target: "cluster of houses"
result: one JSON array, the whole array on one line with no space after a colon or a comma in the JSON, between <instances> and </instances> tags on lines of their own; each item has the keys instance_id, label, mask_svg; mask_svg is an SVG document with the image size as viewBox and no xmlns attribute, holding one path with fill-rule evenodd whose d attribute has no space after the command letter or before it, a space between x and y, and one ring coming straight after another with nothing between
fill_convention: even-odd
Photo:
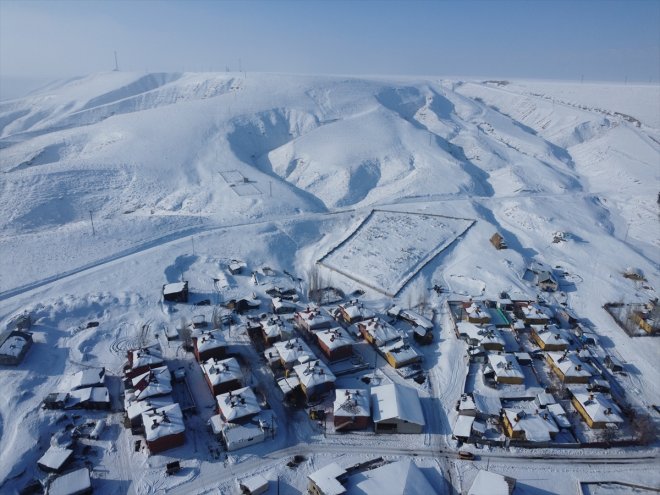
<instances>
[{"instance_id":1,"label":"cluster of houses","mask_svg":"<svg viewBox=\"0 0 660 495\"><path fill-rule=\"evenodd\" d=\"M126 420L134 434L143 434L150 453L155 454L183 445L185 441L185 428L183 412L179 404L175 402L172 396L172 376L165 362L159 344L128 351L127 356L128 360L124 368L124 407L126 414Z\"/></svg>"},{"instance_id":2,"label":"cluster of houses","mask_svg":"<svg viewBox=\"0 0 660 495\"><path fill-rule=\"evenodd\" d=\"M246 380L240 364L236 358L227 354L227 343L221 331L217 329L200 331L193 336L194 352L210 392L215 398L216 414L210 418L209 425L214 435L221 439L229 451L239 449L263 441L275 433L275 419L272 411L261 407L261 402L252 388L245 385Z\"/></svg>"},{"instance_id":3,"label":"cluster of houses","mask_svg":"<svg viewBox=\"0 0 660 495\"><path fill-rule=\"evenodd\" d=\"M456 334L468 343L468 352L472 365L481 367L481 381L486 387L466 391L457 405L458 416L454 428L454 437L462 441L482 441L489 426L497 422L508 439L526 442L550 442L559 437L573 439L572 435L563 436L576 426L569 421L567 410L571 405L589 429L616 427L624 422L620 407L609 393L610 385L603 372L603 367L612 372L622 371L623 366L612 354L599 361L586 344L595 345L598 341L579 325L578 319L569 309L561 307L555 311L534 301L503 299L493 301L485 300L454 301L448 302Z\"/></svg>"}]
</instances>

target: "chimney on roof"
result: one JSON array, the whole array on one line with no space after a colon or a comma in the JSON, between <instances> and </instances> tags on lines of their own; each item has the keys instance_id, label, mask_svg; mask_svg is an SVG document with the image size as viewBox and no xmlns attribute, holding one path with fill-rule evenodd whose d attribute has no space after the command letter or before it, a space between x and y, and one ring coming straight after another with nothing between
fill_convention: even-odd
<instances>
[{"instance_id":1,"label":"chimney on roof","mask_svg":"<svg viewBox=\"0 0 660 495\"><path fill-rule=\"evenodd\" d=\"M152 430L158 427L158 422L156 418L153 418L153 422L151 426L151 428Z\"/></svg>"}]
</instances>

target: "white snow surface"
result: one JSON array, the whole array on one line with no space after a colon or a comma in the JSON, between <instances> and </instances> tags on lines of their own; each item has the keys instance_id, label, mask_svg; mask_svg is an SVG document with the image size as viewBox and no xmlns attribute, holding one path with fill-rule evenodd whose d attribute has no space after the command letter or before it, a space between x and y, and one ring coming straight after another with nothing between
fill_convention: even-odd
<instances>
[{"instance_id":1,"label":"white snow surface","mask_svg":"<svg viewBox=\"0 0 660 495\"><path fill-rule=\"evenodd\" d=\"M116 413L109 414L107 433L118 437L97 442L99 472L91 472L95 493L182 493L235 492L237 478L261 474L274 485L280 475L284 494L304 491L308 474L344 455L342 467L383 455L405 460L414 451L425 468L459 473L463 492L485 464L423 458L442 448L453 448L449 415L463 391L465 346L451 331L443 303L446 297L497 297L500 291L537 295L522 276L533 259L567 274L558 280L566 302L629 370L620 383L645 408L660 403L659 338L629 338L601 307L608 301L645 302L658 296L660 253L657 196L660 189L660 86L517 81L507 85L426 78L366 78L217 73L149 74L109 72L54 84L28 97L0 102L0 326L26 309L32 314L34 343L19 366L0 366L0 451L13 453L0 458L0 491L16 492L28 477L38 475L35 466L54 434L64 429L57 413L39 407L46 394L65 388L67 377L87 367L105 367L110 378L120 377L127 350L142 346L141 327L150 328L149 339L157 332L168 360L181 359L159 331L203 313L211 320L211 309L181 305L173 313L161 304L163 284L188 280L192 300L238 299L262 290L243 275L222 275L226 282L214 287L213 277L233 259L245 260L248 272L266 266L298 276L303 294L311 266L334 248L342 255L355 248L340 266L351 278L319 266L323 280L348 292L362 288L361 298L381 314L394 303L407 308L424 298L434 311L440 338L421 349L430 378L426 386L413 385L421 398L425 434L385 436L324 435L303 413L281 424L274 438L231 455L225 465L208 455L207 437L186 426L186 444L159 457L133 452L132 438ZM651 461L622 465L529 462L503 450L487 460L496 472L515 477L532 493L574 490L576 481L614 479L659 484ZM401 212L396 218L442 218L448 228L411 221L389 231L387 221L351 236L373 209ZM263 385L278 418L286 418L278 397L254 369L251 380ZM185 467L180 476L164 477L164 465L176 457ZM286 468L286 460L301 451L310 459L296 470ZM496 251L488 241L495 231L502 234L510 249ZM216 405L210 394L199 408L206 421ZM382 384L404 380L381 364ZM621 276L631 266L647 278L639 283ZM437 283L450 293L439 297L427 289ZM353 388L358 384L339 376L337 388ZM438 477L428 479L438 493L444 486ZM233 329L228 344L245 344ZM564 242L552 243L555 232L568 233ZM394 301L382 293L401 289ZM114 402L120 390L108 384ZM107 417L96 410L85 417Z\"/></svg>"}]
</instances>

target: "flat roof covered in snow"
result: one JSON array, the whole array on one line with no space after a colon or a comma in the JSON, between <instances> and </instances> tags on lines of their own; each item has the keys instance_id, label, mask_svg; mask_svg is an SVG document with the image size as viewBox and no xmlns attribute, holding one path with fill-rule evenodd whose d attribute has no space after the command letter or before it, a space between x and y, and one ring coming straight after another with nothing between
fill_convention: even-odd
<instances>
[{"instance_id":1,"label":"flat roof covered in snow","mask_svg":"<svg viewBox=\"0 0 660 495\"><path fill-rule=\"evenodd\" d=\"M488 471L483 470L479 470L468 492L468 495L509 495L511 492L507 479L502 475Z\"/></svg>"},{"instance_id":2,"label":"flat roof covered in snow","mask_svg":"<svg viewBox=\"0 0 660 495\"><path fill-rule=\"evenodd\" d=\"M84 493L92 489L90 476L88 468L81 468L58 477L52 481L48 489L48 495L71 495Z\"/></svg>"},{"instance_id":3,"label":"flat roof covered in snow","mask_svg":"<svg viewBox=\"0 0 660 495\"><path fill-rule=\"evenodd\" d=\"M163 293L164 295L175 294L181 292L186 288L187 284L187 282L174 282L176 283L171 283L163 285Z\"/></svg>"},{"instance_id":4,"label":"flat roof covered in snow","mask_svg":"<svg viewBox=\"0 0 660 495\"><path fill-rule=\"evenodd\" d=\"M66 462L70 459L73 454L73 450L65 448L50 446L40 459L37 462L38 465L48 470L55 471L59 471Z\"/></svg>"}]
</instances>

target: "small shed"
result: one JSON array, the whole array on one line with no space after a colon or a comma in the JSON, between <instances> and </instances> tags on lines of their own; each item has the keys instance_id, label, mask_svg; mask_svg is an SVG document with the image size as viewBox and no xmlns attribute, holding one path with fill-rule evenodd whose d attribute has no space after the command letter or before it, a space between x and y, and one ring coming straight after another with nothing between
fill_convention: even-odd
<instances>
[{"instance_id":1,"label":"small shed","mask_svg":"<svg viewBox=\"0 0 660 495\"><path fill-rule=\"evenodd\" d=\"M505 240L504 239L499 233L495 233L490 239L491 244L498 250L507 249L508 247Z\"/></svg>"},{"instance_id":2,"label":"small shed","mask_svg":"<svg viewBox=\"0 0 660 495\"><path fill-rule=\"evenodd\" d=\"M177 302L186 303L188 300L189 290L187 281L180 282L170 283L163 285L163 300L170 302Z\"/></svg>"},{"instance_id":3,"label":"small shed","mask_svg":"<svg viewBox=\"0 0 660 495\"><path fill-rule=\"evenodd\" d=\"M8 330L0 334L0 364L9 365L19 365L32 345L33 341L31 333L20 330L16 330L10 331Z\"/></svg>"}]
</instances>

